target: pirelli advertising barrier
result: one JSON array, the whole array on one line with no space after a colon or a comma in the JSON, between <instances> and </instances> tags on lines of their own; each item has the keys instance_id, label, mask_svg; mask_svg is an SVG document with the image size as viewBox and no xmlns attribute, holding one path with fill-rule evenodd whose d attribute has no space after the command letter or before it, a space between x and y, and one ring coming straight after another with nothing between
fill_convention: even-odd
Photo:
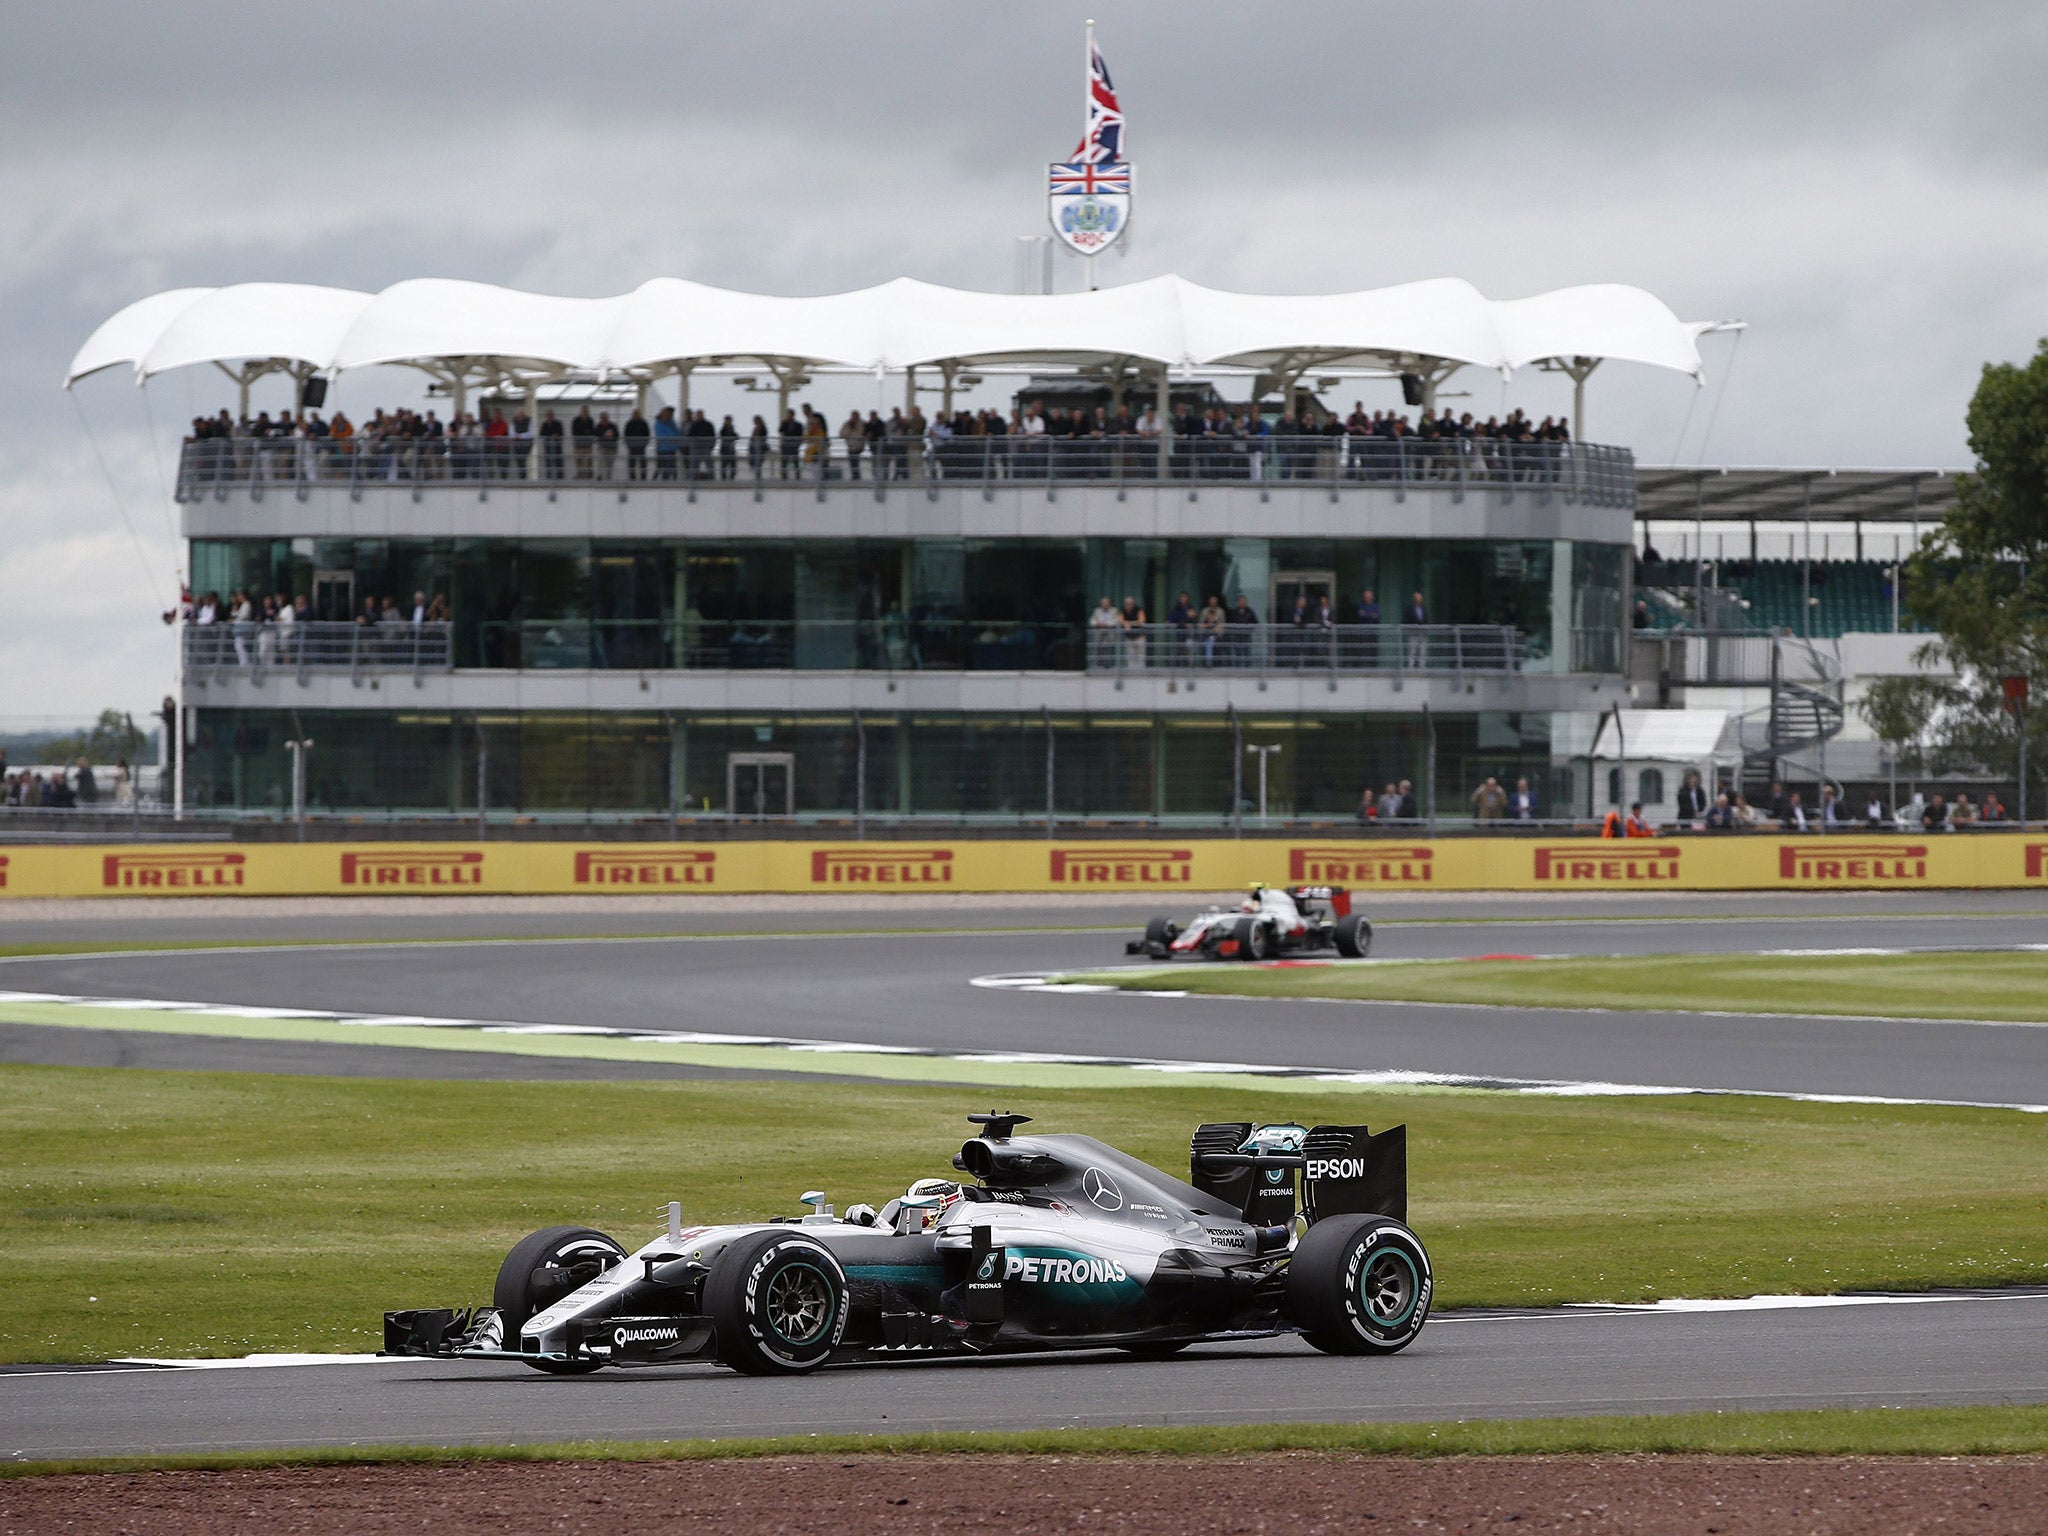
<instances>
[{"instance_id":1,"label":"pirelli advertising barrier","mask_svg":"<svg viewBox=\"0 0 2048 1536\"><path fill-rule=\"evenodd\" d=\"M1354 888L1451 891L2006 888L2048 884L2048 832L1930 836L1680 837L1622 841L1469 837L1434 841L1010 841L677 843L213 844L102 846L0 845L0 901L10 897L101 896L837 893L1125 891L1214 891L1262 882L1340 884Z\"/></svg>"}]
</instances>

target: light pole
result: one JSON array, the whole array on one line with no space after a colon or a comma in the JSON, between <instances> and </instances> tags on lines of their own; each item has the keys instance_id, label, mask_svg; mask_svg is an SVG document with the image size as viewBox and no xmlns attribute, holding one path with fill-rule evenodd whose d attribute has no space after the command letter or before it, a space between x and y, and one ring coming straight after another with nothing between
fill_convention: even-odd
<instances>
[{"instance_id":1,"label":"light pole","mask_svg":"<svg viewBox=\"0 0 2048 1536\"><path fill-rule=\"evenodd\" d=\"M1267 764L1269 756L1283 750L1280 744L1266 745L1247 744L1245 748L1246 753L1257 754L1259 760L1258 779L1259 786L1258 803L1258 816L1262 827L1267 821Z\"/></svg>"},{"instance_id":2,"label":"light pole","mask_svg":"<svg viewBox=\"0 0 2048 1536\"><path fill-rule=\"evenodd\" d=\"M304 841L304 813L306 778L306 756L314 744L312 738L293 738L286 741L286 748L292 755L292 812L298 840Z\"/></svg>"}]
</instances>

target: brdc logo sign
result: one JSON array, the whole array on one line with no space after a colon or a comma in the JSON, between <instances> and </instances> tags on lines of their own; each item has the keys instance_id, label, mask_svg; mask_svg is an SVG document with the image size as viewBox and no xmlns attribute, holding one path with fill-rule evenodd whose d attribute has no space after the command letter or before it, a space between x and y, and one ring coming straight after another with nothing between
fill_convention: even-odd
<instances>
[{"instance_id":1,"label":"brdc logo sign","mask_svg":"<svg viewBox=\"0 0 2048 1536\"><path fill-rule=\"evenodd\" d=\"M1433 849L1425 846L1362 845L1326 847L1297 847L1290 849L1290 883L1361 885L1380 884L1426 884L1434 881Z\"/></svg>"},{"instance_id":2,"label":"brdc logo sign","mask_svg":"<svg viewBox=\"0 0 2048 1536\"><path fill-rule=\"evenodd\" d=\"M1785 844L1779 849L1779 873L1781 880L1825 884L1872 884L1921 882L1927 880L1927 844L1841 843L1830 840L1812 844Z\"/></svg>"},{"instance_id":3,"label":"brdc logo sign","mask_svg":"<svg viewBox=\"0 0 2048 1536\"><path fill-rule=\"evenodd\" d=\"M1597 886L1675 883L1680 878L1681 847L1643 843L1633 846L1598 844L1540 846L1534 849L1533 875L1538 883Z\"/></svg>"},{"instance_id":4,"label":"brdc logo sign","mask_svg":"<svg viewBox=\"0 0 2048 1536\"><path fill-rule=\"evenodd\" d=\"M2048 843L2030 843L2025 846L2025 877L2030 880L2038 880L2048 878Z\"/></svg>"},{"instance_id":5,"label":"brdc logo sign","mask_svg":"<svg viewBox=\"0 0 2048 1536\"><path fill-rule=\"evenodd\" d=\"M636 849L577 850L574 863L574 883L579 885L616 886L709 886L715 882L716 850L666 850L649 852Z\"/></svg>"},{"instance_id":6,"label":"brdc logo sign","mask_svg":"<svg viewBox=\"0 0 2048 1536\"><path fill-rule=\"evenodd\" d=\"M102 864L104 888L156 891L200 891L239 888L245 884L245 856L239 853L156 852L105 855Z\"/></svg>"},{"instance_id":7,"label":"brdc logo sign","mask_svg":"<svg viewBox=\"0 0 2048 1536\"><path fill-rule=\"evenodd\" d=\"M948 884L953 882L953 851L948 848L877 849L814 849L811 858L811 877L814 885L910 886Z\"/></svg>"},{"instance_id":8,"label":"brdc logo sign","mask_svg":"<svg viewBox=\"0 0 2048 1536\"><path fill-rule=\"evenodd\" d=\"M344 852L340 859L340 880L343 885L384 888L437 888L480 887L486 854L480 850L437 852L433 851L393 850L370 852Z\"/></svg>"},{"instance_id":9,"label":"brdc logo sign","mask_svg":"<svg viewBox=\"0 0 2048 1536\"><path fill-rule=\"evenodd\" d=\"M1049 855L1049 879L1056 884L1140 886L1191 885L1193 850L1132 847L1055 848Z\"/></svg>"}]
</instances>

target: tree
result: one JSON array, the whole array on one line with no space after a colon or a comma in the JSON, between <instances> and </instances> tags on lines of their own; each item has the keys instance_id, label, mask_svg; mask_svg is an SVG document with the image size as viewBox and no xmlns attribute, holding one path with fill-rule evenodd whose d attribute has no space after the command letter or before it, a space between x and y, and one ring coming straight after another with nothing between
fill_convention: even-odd
<instances>
[{"instance_id":1,"label":"tree","mask_svg":"<svg viewBox=\"0 0 2048 1536\"><path fill-rule=\"evenodd\" d=\"M1887 748L1894 763L1917 774L1926 767L1925 746L1937 724L1961 697L1956 686L1943 678L1903 675L1881 677L1873 681L1856 708L1867 725ZM1924 662L1934 659L1926 655L1934 646L1922 646L1914 659Z\"/></svg>"},{"instance_id":2,"label":"tree","mask_svg":"<svg viewBox=\"0 0 2048 1536\"><path fill-rule=\"evenodd\" d=\"M1974 471L1957 478L1957 502L1940 527L1928 534L1908 565L1906 595L1911 614L1940 635L1936 645L1961 679L1952 707L1939 708L1931 722L1936 737L1937 765L1975 764L2007 776L2016 776L2021 725L2003 707L2001 679L2013 675L2048 681L2048 339L2025 365L1986 364L1967 412L1968 441L1977 461ZM2038 785L2048 764L2048 710L2026 716L2029 780Z\"/></svg>"},{"instance_id":3,"label":"tree","mask_svg":"<svg viewBox=\"0 0 2048 1536\"><path fill-rule=\"evenodd\" d=\"M85 731L50 737L39 744L38 754L46 762L68 764L83 756L95 764L110 764L125 758L132 764L141 753L148 739L127 712L107 708L101 712L92 727Z\"/></svg>"}]
</instances>

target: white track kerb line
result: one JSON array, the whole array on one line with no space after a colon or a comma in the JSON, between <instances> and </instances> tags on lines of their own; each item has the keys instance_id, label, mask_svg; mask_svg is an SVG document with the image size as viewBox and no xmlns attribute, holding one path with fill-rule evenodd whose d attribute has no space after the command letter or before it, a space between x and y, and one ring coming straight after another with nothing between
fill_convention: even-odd
<instances>
[{"instance_id":1,"label":"white track kerb line","mask_svg":"<svg viewBox=\"0 0 2048 1536\"><path fill-rule=\"evenodd\" d=\"M1996 1109L2048 1114L2048 1105L1830 1094L1594 1081L1524 1079L1393 1069L1360 1069L1002 1050L962 1051L771 1035L381 1014L0 990L0 1021L77 1028L147 1029L155 1033L352 1043L651 1061L716 1068L931 1082L1052 1087L1135 1086L1183 1078L1205 1081L1240 1080L1278 1087L1427 1091L1477 1091L1565 1097L1710 1095L1760 1097L1818 1103ZM1105 987L1054 984L1039 976L977 977L975 985L1041 992L1160 996Z\"/></svg>"}]
</instances>

